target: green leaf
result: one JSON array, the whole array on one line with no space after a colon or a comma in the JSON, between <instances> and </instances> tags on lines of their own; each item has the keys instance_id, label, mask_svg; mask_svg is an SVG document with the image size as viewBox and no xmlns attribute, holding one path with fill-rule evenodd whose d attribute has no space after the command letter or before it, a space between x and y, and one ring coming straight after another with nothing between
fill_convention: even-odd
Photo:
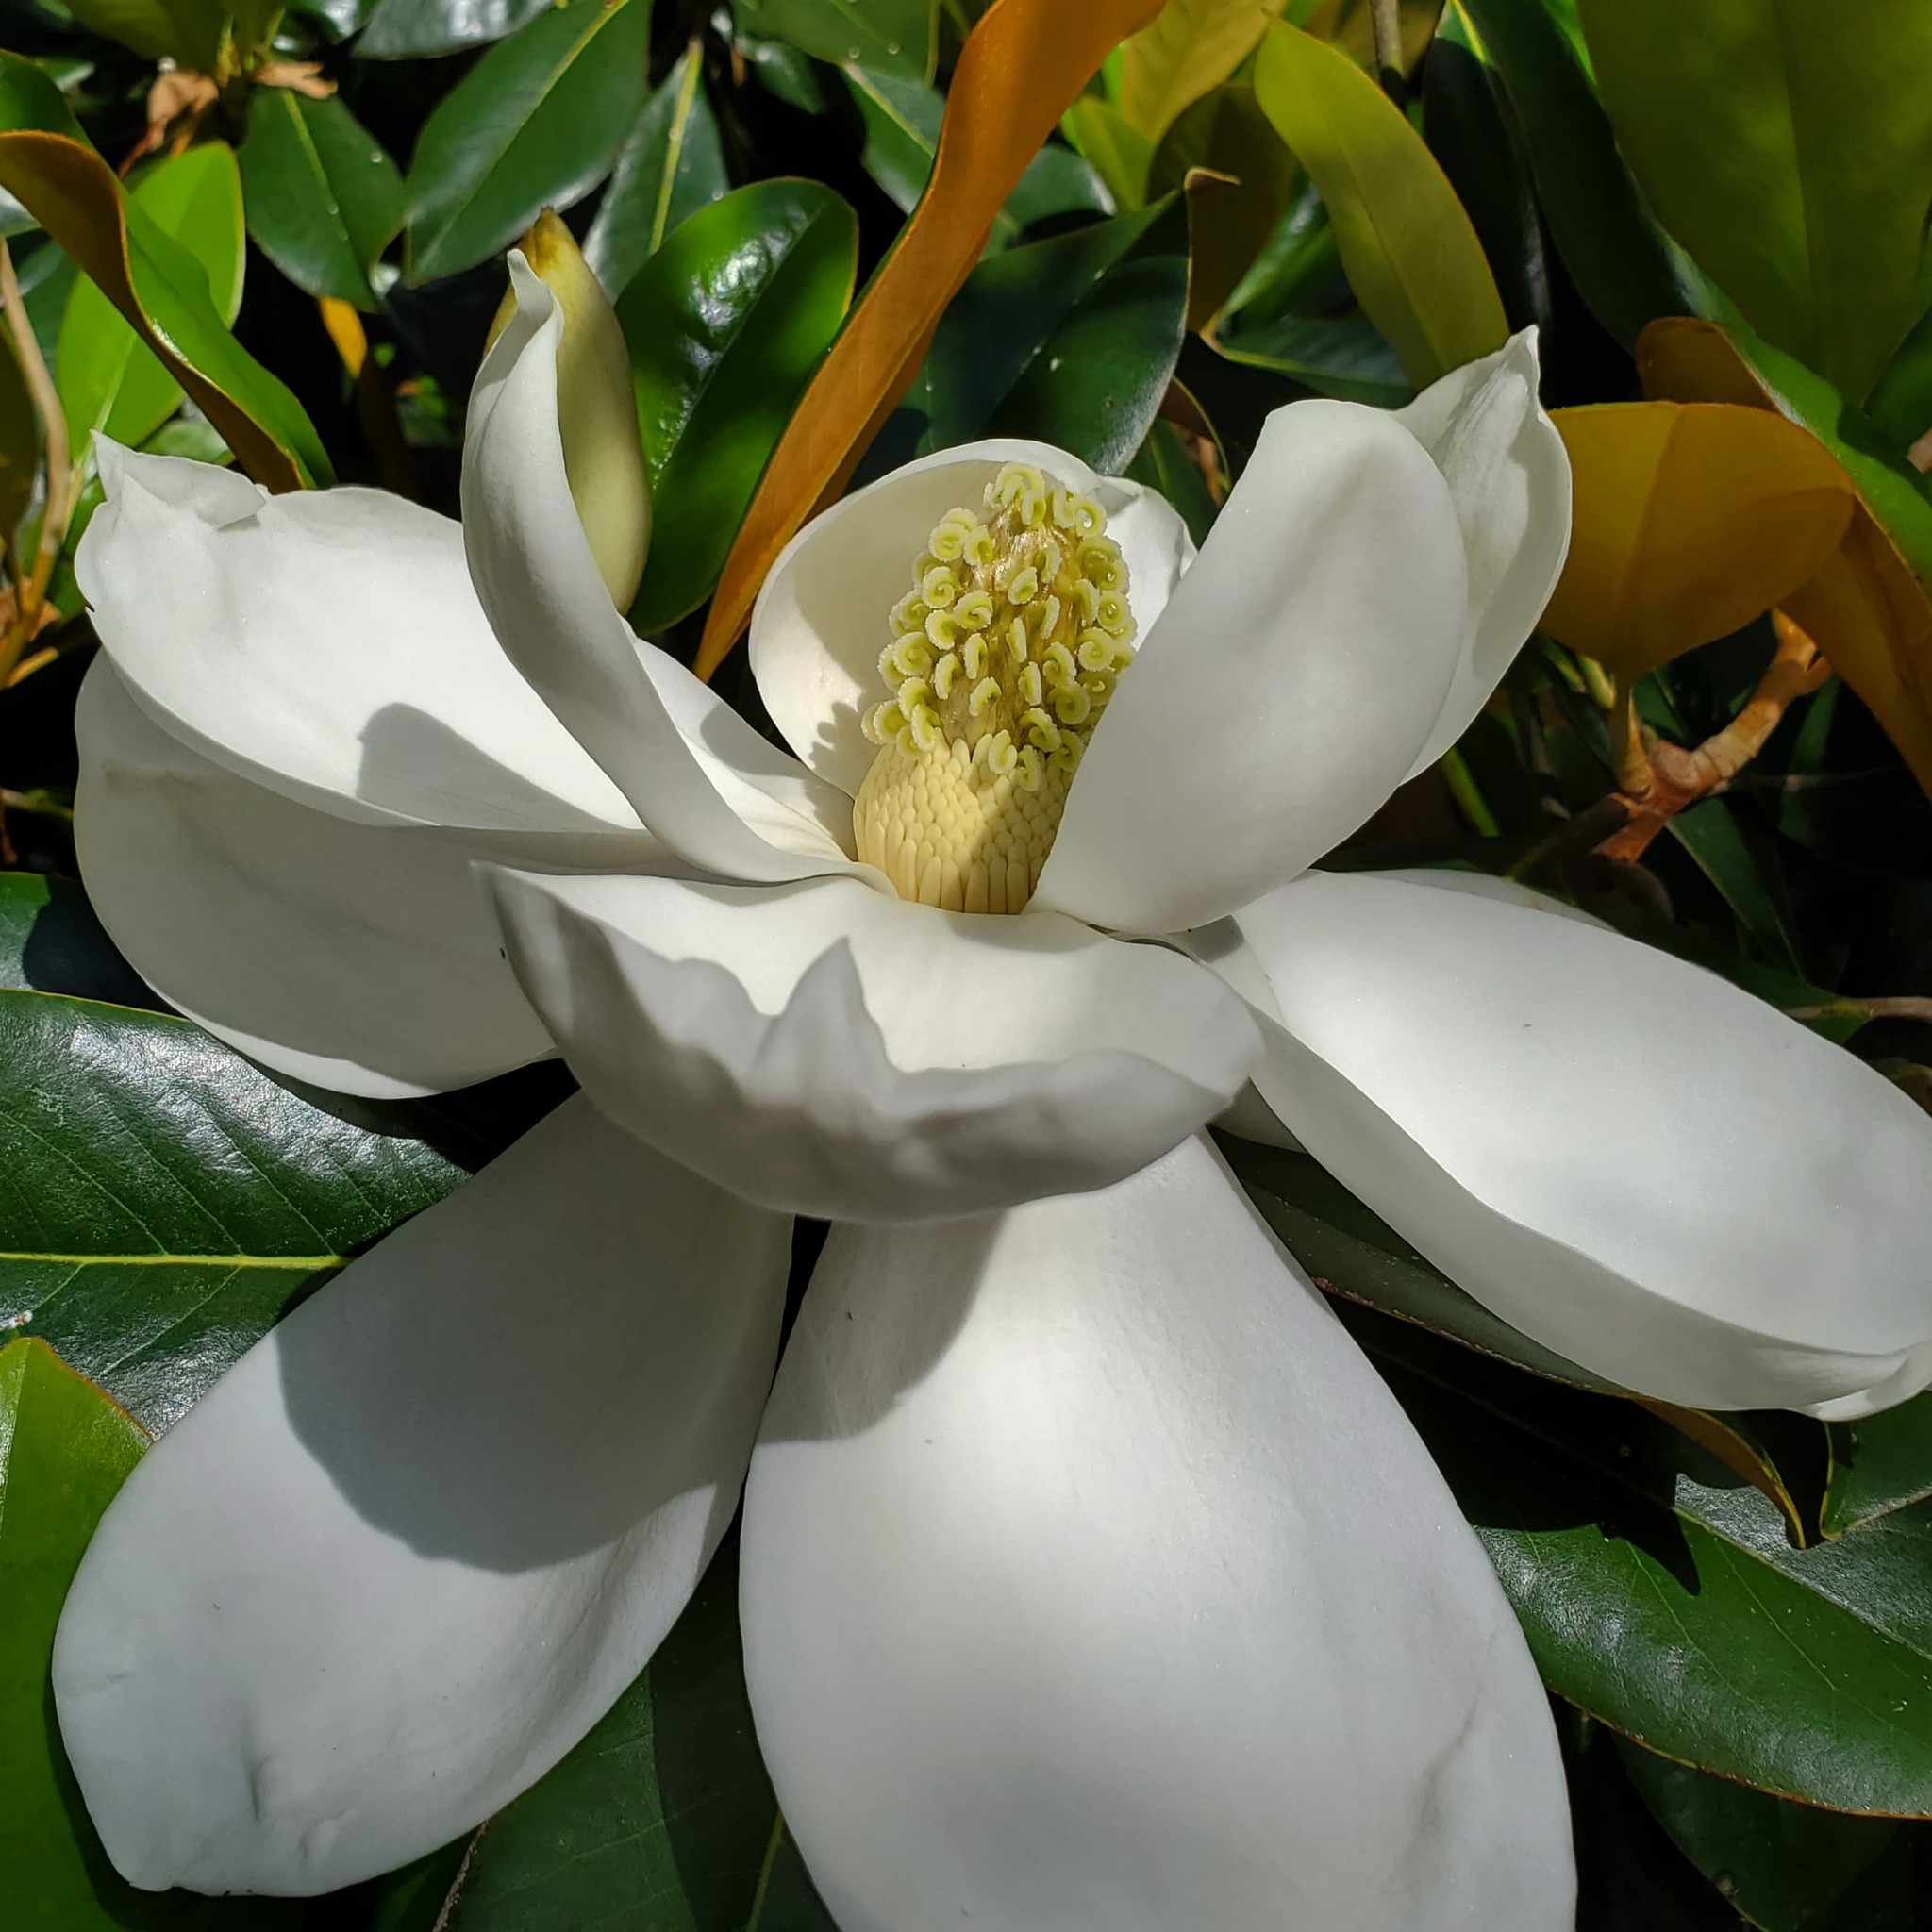
<instances>
[{"instance_id":1,"label":"green leaf","mask_svg":"<svg viewBox=\"0 0 1932 1932\"><path fill-rule=\"evenodd\" d=\"M695 608L711 592L762 471L800 395L844 318L856 282L857 218L839 196L815 182L778 180L742 188L691 215L645 262L617 305L629 349L654 508L651 551L630 619L641 631L655 632Z\"/></svg>"},{"instance_id":2,"label":"green leaf","mask_svg":"<svg viewBox=\"0 0 1932 1932\"><path fill-rule=\"evenodd\" d=\"M1659 228L1618 149L1574 37L1566 30L1555 0L1456 0L1456 5L1480 33L1482 57L1493 63L1522 132L1531 176L1556 248L1573 282L1596 318L1627 348L1646 323L1658 316L1704 313L1698 278Z\"/></svg>"},{"instance_id":3,"label":"green leaf","mask_svg":"<svg viewBox=\"0 0 1932 1932\"><path fill-rule=\"evenodd\" d=\"M39 419L10 337L0 331L0 554L12 551L16 529L32 498L39 468L41 441Z\"/></svg>"},{"instance_id":4,"label":"green leaf","mask_svg":"<svg viewBox=\"0 0 1932 1932\"><path fill-rule=\"evenodd\" d=\"M1344 55L1289 25L1270 27L1256 61L1255 87L1261 107L1310 176L1328 209L1351 286L1362 308L1394 350L1411 382L1420 386L1500 346L1508 335L1502 302L1468 216L1420 135L1370 77Z\"/></svg>"},{"instance_id":5,"label":"green leaf","mask_svg":"<svg viewBox=\"0 0 1932 1932\"><path fill-rule=\"evenodd\" d=\"M1174 0L1167 1L1151 24L1123 42L1119 74L1119 108L1124 119L1150 142L1158 142L1185 109L1232 75L1257 45L1273 15L1282 10L1279 0Z\"/></svg>"},{"instance_id":6,"label":"green leaf","mask_svg":"<svg viewBox=\"0 0 1932 1932\"><path fill-rule=\"evenodd\" d=\"M359 58L382 60L438 57L499 41L539 17L556 0L379 0L353 50Z\"/></svg>"},{"instance_id":7,"label":"green leaf","mask_svg":"<svg viewBox=\"0 0 1932 1932\"><path fill-rule=\"evenodd\" d=\"M1932 309L1920 320L1883 372L1866 405L1866 410L1888 445L1896 451L1907 451L1932 428Z\"/></svg>"},{"instance_id":8,"label":"green leaf","mask_svg":"<svg viewBox=\"0 0 1932 1932\"><path fill-rule=\"evenodd\" d=\"M177 33L167 8L159 0L66 0L67 11L87 30L121 43L149 61L157 61L176 52Z\"/></svg>"},{"instance_id":9,"label":"green leaf","mask_svg":"<svg viewBox=\"0 0 1932 1932\"><path fill-rule=\"evenodd\" d=\"M1673 818L1668 829L1720 894L1735 919L1747 948L1768 963L1796 974L1800 970L1793 936L1774 866L1731 801L1721 797L1704 799Z\"/></svg>"},{"instance_id":10,"label":"green leaf","mask_svg":"<svg viewBox=\"0 0 1932 1932\"><path fill-rule=\"evenodd\" d=\"M1365 315L1356 312L1336 316L1288 314L1264 324L1249 324L1217 337L1216 347L1230 360L1279 374L1320 394L1392 408L1411 401L1415 392L1389 342Z\"/></svg>"},{"instance_id":11,"label":"green leaf","mask_svg":"<svg viewBox=\"0 0 1932 1932\"><path fill-rule=\"evenodd\" d=\"M733 11L741 32L781 41L827 62L856 64L870 70L924 84L932 77L935 63L937 0L738 0Z\"/></svg>"},{"instance_id":12,"label":"green leaf","mask_svg":"<svg viewBox=\"0 0 1932 1932\"><path fill-rule=\"evenodd\" d=\"M583 242L583 255L613 301L630 282L643 262L682 221L730 190L719 131L704 85L702 48L694 42L643 107L620 151L600 206Z\"/></svg>"},{"instance_id":13,"label":"green leaf","mask_svg":"<svg viewBox=\"0 0 1932 1932\"><path fill-rule=\"evenodd\" d=\"M1828 1428L1830 1464L1820 1525L1827 1537L1840 1536L1876 1519L1932 1498L1932 1393L1927 1391L1897 1407L1856 1422L1832 1424Z\"/></svg>"},{"instance_id":14,"label":"green leaf","mask_svg":"<svg viewBox=\"0 0 1932 1932\"><path fill-rule=\"evenodd\" d=\"M162 358L256 478L280 491L333 479L326 454L293 393L240 348L210 296L208 275L200 263L123 192L112 172L88 143L55 83L34 63L0 51L0 185L20 198L149 345L162 351Z\"/></svg>"},{"instance_id":15,"label":"green leaf","mask_svg":"<svg viewBox=\"0 0 1932 1932\"><path fill-rule=\"evenodd\" d=\"M1684 1439L1634 1406L1567 1391L1476 1359L1413 1328L1339 1303L1338 1307L1397 1394L1491 1557L1546 1681L1562 1697L1666 1757L1780 1795L1838 1809L1892 1816L1932 1816L1932 1619L1923 1582L1932 1559L1932 1517L1924 1509L1899 1512L1841 1540L1795 1550L1774 1506Z\"/></svg>"},{"instance_id":16,"label":"green leaf","mask_svg":"<svg viewBox=\"0 0 1932 1932\"><path fill-rule=\"evenodd\" d=\"M90 281L77 286L65 311L58 357L58 385L75 453L81 455L94 430L103 430L117 441L137 445L161 425L182 401L183 389L96 284ZM208 142L164 160L143 175L132 192L132 204L197 263L216 312L224 324L231 324L240 308L244 258L242 186L234 151L223 142Z\"/></svg>"},{"instance_id":17,"label":"green leaf","mask_svg":"<svg viewBox=\"0 0 1932 1932\"><path fill-rule=\"evenodd\" d=\"M1158 491L1180 512L1196 545L1204 543L1214 520L1215 507L1200 469L1191 458L1174 425L1157 419L1123 475Z\"/></svg>"},{"instance_id":18,"label":"green leaf","mask_svg":"<svg viewBox=\"0 0 1932 1932\"><path fill-rule=\"evenodd\" d=\"M1932 296L1924 270L1928 183L1932 168L1932 11L1914 0L1868 0L1863 6L1821 8L1807 0L1585 0L1579 8L1602 98L1621 148L1663 223L1765 339L1815 369L1854 402L1862 398Z\"/></svg>"},{"instance_id":19,"label":"green leaf","mask_svg":"<svg viewBox=\"0 0 1932 1932\"><path fill-rule=\"evenodd\" d=\"M842 75L860 114L865 135L861 159L868 173L901 210L909 214L924 192L934 160L944 107L944 98L934 87L858 67L848 67ZM1006 248L1033 222L1066 213L1111 211L1108 191L1091 166L1073 150L1050 144L1034 157L1006 205L994 218L989 247Z\"/></svg>"},{"instance_id":20,"label":"green leaf","mask_svg":"<svg viewBox=\"0 0 1932 1932\"><path fill-rule=\"evenodd\" d=\"M417 285L473 266L512 242L545 207L562 210L605 178L645 97L650 0L575 0L546 11L491 49L439 104L423 127L410 171L407 280Z\"/></svg>"},{"instance_id":21,"label":"green leaf","mask_svg":"<svg viewBox=\"0 0 1932 1932\"><path fill-rule=\"evenodd\" d=\"M439 1923L452 1932L572 1932L612 1917L613 1901L624 1901L624 1922L641 1932L834 1932L786 1835L754 1738L738 1630L736 1550L728 1545L718 1557L646 1672L558 1768L504 1810L473 1840L465 1870Z\"/></svg>"},{"instance_id":22,"label":"green leaf","mask_svg":"<svg viewBox=\"0 0 1932 1932\"><path fill-rule=\"evenodd\" d=\"M1186 213L1178 199L992 256L975 269L942 318L924 364L871 460L895 460L986 436L1034 437L1071 451L1104 475L1124 469L1146 434L1173 375L1184 330L1188 273Z\"/></svg>"},{"instance_id":23,"label":"green leaf","mask_svg":"<svg viewBox=\"0 0 1932 1932\"><path fill-rule=\"evenodd\" d=\"M42 991L0 991L0 1326L45 1339L154 1430L167 1428L281 1313L362 1245L459 1184L464 1171L421 1141L364 1129L293 1094L185 1020Z\"/></svg>"},{"instance_id":24,"label":"green leaf","mask_svg":"<svg viewBox=\"0 0 1932 1932\"><path fill-rule=\"evenodd\" d=\"M177 1892L159 1895L134 1890L111 1870L87 1819L81 1797L58 1743L47 1674L55 1632L70 1582L100 1516L144 1449L143 1432L108 1397L65 1364L43 1341L18 1338L0 1350L0 1871L6 1871L8 1932L291 1932L304 1915L300 1903L272 1900L217 1901Z\"/></svg>"},{"instance_id":25,"label":"green leaf","mask_svg":"<svg viewBox=\"0 0 1932 1932\"><path fill-rule=\"evenodd\" d=\"M1808 1923L1885 1851L1900 1828L1890 1820L1852 1817L1790 1803L1665 1759L1620 1739L1619 1752L1634 1786L1678 1846L1758 1932L1804 1932Z\"/></svg>"},{"instance_id":26,"label":"green leaf","mask_svg":"<svg viewBox=\"0 0 1932 1932\"><path fill-rule=\"evenodd\" d=\"M1117 208L1124 211L1141 208L1147 199L1147 181L1154 152L1153 142L1130 123L1109 103L1093 94L1082 94L1072 103L1061 119L1061 129L1077 153L1088 161L1105 184Z\"/></svg>"},{"instance_id":27,"label":"green leaf","mask_svg":"<svg viewBox=\"0 0 1932 1932\"><path fill-rule=\"evenodd\" d=\"M407 198L402 178L394 163L338 96L318 100L290 89L261 86L251 89L247 135L239 156L250 233L264 254L299 288L372 310L377 306L369 270L402 224Z\"/></svg>"},{"instance_id":28,"label":"green leaf","mask_svg":"<svg viewBox=\"0 0 1932 1932\"><path fill-rule=\"evenodd\" d=\"M113 1004L159 1009L160 1004L116 949L96 918L82 888L75 881L39 874L0 872L0 990L41 991Z\"/></svg>"}]
</instances>

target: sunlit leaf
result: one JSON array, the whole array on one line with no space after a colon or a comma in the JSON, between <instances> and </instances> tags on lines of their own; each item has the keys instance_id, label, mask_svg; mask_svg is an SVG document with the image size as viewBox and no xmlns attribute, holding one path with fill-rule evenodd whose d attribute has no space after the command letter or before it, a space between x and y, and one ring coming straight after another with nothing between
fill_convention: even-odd
<instances>
[{"instance_id":1,"label":"sunlit leaf","mask_svg":"<svg viewBox=\"0 0 1932 1932\"><path fill-rule=\"evenodd\" d=\"M1499 347L1508 335L1501 299L1470 220L1422 138L1374 80L1344 55L1291 26L1269 28L1256 63L1255 87L1261 107L1314 182L1327 208L1355 295L1418 386Z\"/></svg>"},{"instance_id":2,"label":"sunlit leaf","mask_svg":"<svg viewBox=\"0 0 1932 1932\"><path fill-rule=\"evenodd\" d=\"M1154 23L1124 42L1121 58L1119 108L1127 123L1152 142L1157 142L1184 108L1229 77L1257 46L1271 21L1281 11L1282 0L1167 0Z\"/></svg>"},{"instance_id":3,"label":"sunlit leaf","mask_svg":"<svg viewBox=\"0 0 1932 1932\"><path fill-rule=\"evenodd\" d=\"M1553 412L1572 459L1574 519L1570 556L1541 625L1551 635L1633 677L1732 630L1780 603L1809 579L1840 545L1852 514L1855 494L1843 471L1814 437L1770 412L1733 405L1653 403L1596 405Z\"/></svg>"},{"instance_id":4,"label":"sunlit leaf","mask_svg":"<svg viewBox=\"0 0 1932 1932\"><path fill-rule=\"evenodd\" d=\"M1110 103L1092 94L1083 94L1073 102L1062 118L1061 126L1069 142L1103 180L1118 210L1128 211L1143 206L1147 195L1147 180L1153 156L1153 142Z\"/></svg>"},{"instance_id":5,"label":"sunlit leaf","mask_svg":"<svg viewBox=\"0 0 1932 1932\"><path fill-rule=\"evenodd\" d=\"M1929 184L1932 177L1932 10L1917 0L1864 0L1858 5L1820 6L1813 0L1582 0L1580 10L1601 95L1622 147L1659 218L1762 336L1817 370L1855 402L1862 398L1932 295L1924 269Z\"/></svg>"},{"instance_id":6,"label":"sunlit leaf","mask_svg":"<svg viewBox=\"0 0 1932 1932\"><path fill-rule=\"evenodd\" d=\"M326 454L300 405L282 383L247 355L229 332L210 297L203 268L125 195L111 170L88 143L54 82L32 62L0 52L0 184L20 198L135 328L215 425L252 476L276 490L333 479Z\"/></svg>"},{"instance_id":7,"label":"sunlit leaf","mask_svg":"<svg viewBox=\"0 0 1932 1932\"><path fill-rule=\"evenodd\" d=\"M980 256L996 214L1064 109L1119 39L1150 17L1153 0L1093 0L1069 10L1057 0L995 0L969 37L952 78L939 152L925 194L803 399L767 468L730 553L708 619L698 659L701 675L716 669L742 629L758 589L777 553L817 508L833 499L910 382L941 313Z\"/></svg>"}]
</instances>

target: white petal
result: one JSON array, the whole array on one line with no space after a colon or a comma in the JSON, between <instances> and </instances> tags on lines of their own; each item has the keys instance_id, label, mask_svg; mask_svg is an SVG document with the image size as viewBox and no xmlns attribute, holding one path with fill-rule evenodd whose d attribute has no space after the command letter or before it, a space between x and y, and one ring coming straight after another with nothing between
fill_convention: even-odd
<instances>
[{"instance_id":1,"label":"white petal","mask_svg":"<svg viewBox=\"0 0 1932 1932\"><path fill-rule=\"evenodd\" d=\"M695 866L727 876L774 881L849 869L850 801L774 747L666 653L638 640L610 600L570 493L558 423L556 361L562 320L550 292L514 255L510 270L518 308L482 364L472 397L462 475L463 532L475 589L508 658L623 792L653 833Z\"/></svg>"},{"instance_id":2,"label":"white petal","mask_svg":"<svg viewBox=\"0 0 1932 1932\"><path fill-rule=\"evenodd\" d=\"M1360 825L1405 775L1441 710L1463 629L1466 576L1462 542L1448 485L1416 440L1388 414L1363 406L1314 399L1275 411L1197 560L1182 578L1091 738L1034 900L1107 927L1174 931L1217 919L1291 877Z\"/></svg>"},{"instance_id":3,"label":"white petal","mask_svg":"<svg viewBox=\"0 0 1932 1932\"><path fill-rule=\"evenodd\" d=\"M978 507L984 488L1007 461L1026 461L1100 501L1127 564L1132 608L1143 630L1157 616L1195 552L1182 519L1160 494L1130 481L1100 477L1075 457L1047 444L1000 438L942 450L908 464L830 508L805 527L774 562L754 608L749 637L750 663L767 710L794 751L822 776L855 796L877 753L859 728L861 712L889 694L878 683L877 658L891 638L890 611L912 586L916 566L935 525L955 506Z\"/></svg>"},{"instance_id":4,"label":"white petal","mask_svg":"<svg viewBox=\"0 0 1932 1932\"><path fill-rule=\"evenodd\" d=\"M759 1741L790 1827L843 1932L1258 1932L1266 1926L1325 1932L1557 1932L1571 1925L1574 1885L1562 1774L1547 1707L1521 1634L1480 1547L1389 1392L1203 1143L1195 1140L1115 1190L939 1228L834 1229L782 1364L747 1486L741 1594L746 1664Z\"/></svg>"},{"instance_id":5,"label":"white petal","mask_svg":"<svg viewBox=\"0 0 1932 1932\"><path fill-rule=\"evenodd\" d=\"M845 878L764 890L638 878L546 877L507 872L492 875L512 965L576 1075L602 1108L647 1141L752 1198L820 1216L884 1222L961 1214L1036 1196L1106 1186L1165 1152L1226 1104L1254 1064L1259 1045L1244 1005L1200 967L1162 948L1124 944L1058 916L965 915L907 903Z\"/></svg>"},{"instance_id":6,"label":"white petal","mask_svg":"<svg viewBox=\"0 0 1932 1932\"><path fill-rule=\"evenodd\" d=\"M670 1166L574 1099L459 1192L392 1235L259 1342L137 1468L103 1520L71 1590L56 1643L54 1683L65 1746L111 1860L137 1886L311 1893L347 1885L444 1843L519 1793L576 1740L636 1674L683 1606L730 1518L774 1359L789 1256L788 1225Z\"/></svg>"},{"instance_id":7,"label":"white petal","mask_svg":"<svg viewBox=\"0 0 1932 1932\"><path fill-rule=\"evenodd\" d=\"M475 599L456 523L397 497L358 488L267 495L240 476L203 463L127 452L96 438L107 500L87 528L75 567L107 653L142 706L172 733L220 764L283 794L366 823L423 823L480 829L636 830L636 814L505 659Z\"/></svg>"},{"instance_id":8,"label":"white petal","mask_svg":"<svg viewBox=\"0 0 1932 1932\"><path fill-rule=\"evenodd\" d=\"M1641 1393L1701 1407L1889 1406L1932 1382L1932 1121L1873 1069L1719 977L1592 924L1475 895L1363 874L1311 874L1242 911L1238 923L1266 971L1282 1022L1256 1084L1294 1135L1345 1184L1472 1294L1545 1345Z\"/></svg>"},{"instance_id":9,"label":"white petal","mask_svg":"<svg viewBox=\"0 0 1932 1932\"><path fill-rule=\"evenodd\" d=\"M1440 717L1409 775L1424 769L1451 746L1481 709L1543 611L1565 560L1571 527L1571 472L1561 437L1538 402L1539 368L1535 328L1516 334L1503 348L1440 379L1395 415L1430 453L1449 484L1465 543L1469 573L1469 613L1458 663Z\"/></svg>"},{"instance_id":10,"label":"white petal","mask_svg":"<svg viewBox=\"0 0 1932 1932\"><path fill-rule=\"evenodd\" d=\"M472 873L477 858L512 857L503 839L402 824L377 825L334 817L242 779L175 741L140 709L104 656L88 672L75 715L81 764L75 806L75 839L92 902L122 952L169 1002L253 1058L290 1076L340 1091L391 1096L458 1088L552 1053L551 1040L504 958L497 923ZM639 863L659 849L641 832L579 841L612 863Z\"/></svg>"}]
</instances>

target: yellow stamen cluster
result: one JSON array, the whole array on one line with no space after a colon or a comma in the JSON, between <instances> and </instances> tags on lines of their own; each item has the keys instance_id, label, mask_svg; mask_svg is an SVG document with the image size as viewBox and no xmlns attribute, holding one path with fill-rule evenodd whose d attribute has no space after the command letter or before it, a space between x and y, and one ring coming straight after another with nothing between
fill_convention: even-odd
<instances>
[{"instance_id":1,"label":"yellow stamen cluster","mask_svg":"<svg viewBox=\"0 0 1932 1932\"><path fill-rule=\"evenodd\" d=\"M986 488L982 509L955 508L939 522L913 571L911 588L891 611L892 640L879 658L879 675L891 696L864 715L865 735L881 749L855 801L858 856L884 871L901 897L964 911L1020 911L1032 894L1058 827L1069 786L1092 730L1134 655L1127 567L1095 500L1062 487L1033 465L1009 462Z\"/></svg>"}]
</instances>

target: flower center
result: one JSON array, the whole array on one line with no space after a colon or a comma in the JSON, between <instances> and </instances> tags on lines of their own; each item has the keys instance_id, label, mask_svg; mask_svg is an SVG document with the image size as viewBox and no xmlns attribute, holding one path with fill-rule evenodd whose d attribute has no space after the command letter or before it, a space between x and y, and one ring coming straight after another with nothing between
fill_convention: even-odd
<instances>
[{"instance_id":1,"label":"flower center","mask_svg":"<svg viewBox=\"0 0 1932 1932\"><path fill-rule=\"evenodd\" d=\"M891 611L892 641L879 658L879 675L891 696L866 712L862 728L880 751L854 803L858 857L885 872L900 897L957 910L1018 912L1032 895L1059 825L1067 792L1089 737L1134 655L1127 567L1100 506L1027 464L1008 463L986 488L981 510L956 508L939 522L913 571L913 588Z\"/></svg>"}]
</instances>

